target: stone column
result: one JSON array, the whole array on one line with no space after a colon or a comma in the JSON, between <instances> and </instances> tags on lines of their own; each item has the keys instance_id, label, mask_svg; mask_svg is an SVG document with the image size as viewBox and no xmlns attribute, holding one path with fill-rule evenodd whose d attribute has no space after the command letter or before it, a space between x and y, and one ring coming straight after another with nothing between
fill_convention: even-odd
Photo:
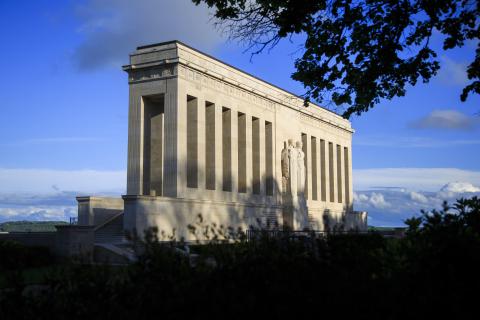
<instances>
[{"instance_id":1,"label":"stone column","mask_svg":"<svg viewBox=\"0 0 480 320\"><path fill-rule=\"evenodd\" d=\"M226 107L222 107L222 168L223 172L222 181L222 190L229 193L224 193L225 199L231 200L232 182L232 112L231 108Z\"/></svg>"},{"instance_id":2,"label":"stone column","mask_svg":"<svg viewBox=\"0 0 480 320\"><path fill-rule=\"evenodd\" d=\"M346 200L348 200L348 202L346 201L347 210L349 211L353 210L353 198L352 167L352 158L351 145L347 145L349 146L345 149L346 151L347 157L345 158L346 164L345 166L347 171L345 172L346 176L348 173L348 183L346 186L346 192L348 192L348 198L346 194Z\"/></svg>"},{"instance_id":3,"label":"stone column","mask_svg":"<svg viewBox=\"0 0 480 320\"><path fill-rule=\"evenodd\" d=\"M238 113L237 109L232 106L231 113L231 138L232 136L231 145L232 150L231 159L231 166L232 188L232 196L234 201L238 200L237 199L238 187Z\"/></svg>"},{"instance_id":4,"label":"stone column","mask_svg":"<svg viewBox=\"0 0 480 320\"><path fill-rule=\"evenodd\" d=\"M142 98L140 95L136 95L134 85L130 85L129 89L129 106L128 151L127 187L127 194L137 195L142 194L143 181L142 177L143 169L143 158L142 154L143 146L143 110L144 110Z\"/></svg>"},{"instance_id":5,"label":"stone column","mask_svg":"<svg viewBox=\"0 0 480 320\"><path fill-rule=\"evenodd\" d=\"M324 202L329 202L329 191L328 186L329 182L328 167L328 141L325 141L325 139L320 139L320 195L320 200Z\"/></svg>"},{"instance_id":6,"label":"stone column","mask_svg":"<svg viewBox=\"0 0 480 320\"><path fill-rule=\"evenodd\" d=\"M302 138L302 142L304 146L305 160L305 198L309 200L312 200L312 172L311 157L312 159L311 152L311 136L307 134L305 134Z\"/></svg>"},{"instance_id":7,"label":"stone column","mask_svg":"<svg viewBox=\"0 0 480 320\"><path fill-rule=\"evenodd\" d=\"M337 144L336 148L336 152L337 160L336 158L337 170L337 198L336 198L338 203L345 203L344 198L344 173L343 150L342 146Z\"/></svg>"},{"instance_id":8,"label":"stone column","mask_svg":"<svg viewBox=\"0 0 480 320\"><path fill-rule=\"evenodd\" d=\"M337 172L336 163L336 144L333 142L329 142L328 145L329 168L329 194L330 194L329 198L329 202L336 202L338 198L336 184L337 186L337 180L336 182L337 177L336 172Z\"/></svg>"},{"instance_id":9,"label":"stone column","mask_svg":"<svg viewBox=\"0 0 480 320\"><path fill-rule=\"evenodd\" d=\"M175 188L176 192L174 196L182 198L186 196L187 190L187 94L185 86L178 86L178 79L169 79L167 82L167 96L165 100L165 108L176 108L177 117L176 122L177 141L176 142L177 166L176 179L177 183L176 187L172 187L172 193ZM168 141L165 146L168 148ZM169 96L172 101L169 102ZM170 102L171 106L167 106ZM198 169L198 162L197 167Z\"/></svg>"},{"instance_id":10,"label":"stone column","mask_svg":"<svg viewBox=\"0 0 480 320\"><path fill-rule=\"evenodd\" d=\"M283 195L287 191L283 189L282 182L282 159L281 152L284 148L287 141L282 139L281 131L283 130L280 125L277 131L277 122L276 117L278 105L275 103L275 112L273 120L273 131L274 157L273 155L274 163L274 195L276 203L283 203L284 199Z\"/></svg>"},{"instance_id":11,"label":"stone column","mask_svg":"<svg viewBox=\"0 0 480 320\"><path fill-rule=\"evenodd\" d=\"M127 194L132 195L140 195L144 193L143 187L144 155L143 157L144 145L144 118L145 114L143 97L165 94L167 85L167 80L158 80L158 81L135 83L130 83L129 88L129 108L128 131L128 153L127 176Z\"/></svg>"},{"instance_id":12,"label":"stone column","mask_svg":"<svg viewBox=\"0 0 480 320\"><path fill-rule=\"evenodd\" d=\"M205 120L206 114L206 110L205 99L199 95L198 100L198 107L199 105L198 114L198 170L199 168L198 177L198 190L205 190L206 184L206 179L205 175L206 169L206 124Z\"/></svg>"},{"instance_id":13,"label":"stone column","mask_svg":"<svg viewBox=\"0 0 480 320\"><path fill-rule=\"evenodd\" d=\"M275 114L272 120L273 150L273 158L274 194L274 202L278 204L282 202L282 194L284 191L282 188L282 178L281 155L281 151L284 147L284 141L279 138L279 134L277 132L276 116Z\"/></svg>"},{"instance_id":14,"label":"stone column","mask_svg":"<svg viewBox=\"0 0 480 320\"><path fill-rule=\"evenodd\" d=\"M209 190L215 190L216 186L216 150L218 146L216 146L216 131L217 127L215 119L215 104L206 101L205 106L205 116L206 114L205 123L205 134L206 132L205 141L205 179L206 181L205 188Z\"/></svg>"},{"instance_id":15,"label":"stone column","mask_svg":"<svg viewBox=\"0 0 480 320\"><path fill-rule=\"evenodd\" d=\"M253 179L252 174L252 117L250 114L246 114L246 177L247 191L247 195L250 197L252 194Z\"/></svg>"},{"instance_id":16,"label":"stone column","mask_svg":"<svg viewBox=\"0 0 480 320\"><path fill-rule=\"evenodd\" d=\"M237 153L238 157L237 162L237 175L238 185L237 183L238 192L245 194L247 193L247 131L246 127L247 121L247 117L243 112L242 114L238 113L237 122L238 133L237 131L238 139L238 148Z\"/></svg>"},{"instance_id":17,"label":"stone column","mask_svg":"<svg viewBox=\"0 0 480 320\"><path fill-rule=\"evenodd\" d=\"M259 174L260 182L260 195L263 197L267 196L266 195L266 164L265 143L265 120L261 118L259 120L259 132L260 132L259 136L260 164L259 163L260 169L260 176Z\"/></svg>"},{"instance_id":18,"label":"stone column","mask_svg":"<svg viewBox=\"0 0 480 320\"><path fill-rule=\"evenodd\" d=\"M321 167L321 139L317 137L317 183L317 200L320 201L321 201L322 197L321 189L322 187L321 182L322 184L321 178L322 180L321 172L322 168Z\"/></svg>"},{"instance_id":19,"label":"stone column","mask_svg":"<svg viewBox=\"0 0 480 320\"><path fill-rule=\"evenodd\" d=\"M311 200L317 201L318 199L318 145L317 138L313 136L311 136L309 140L310 144L311 153L310 157L311 165L311 186L312 184L311 193L312 195Z\"/></svg>"},{"instance_id":20,"label":"stone column","mask_svg":"<svg viewBox=\"0 0 480 320\"><path fill-rule=\"evenodd\" d=\"M215 182L216 180L215 187L216 193L222 192L223 188L223 172L222 167L223 159L222 154L223 156L223 141L222 137L223 133L222 126L222 106L218 104L218 100L215 103L215 165L216 163L215 170Z\"/></svg>"},{"instance_id":21,"label":"stone column","mask_svg":"<svg viewBox=\"0 0 480 320\"><path fill-rule=\"evenodd\" d=\"M179 119L186 119L185 108L179 109L178 107L177 88L177 79L167 79L167 88L165 96L165 167L164 171L165 175L164 180L164 196L171 197L177 197L177 192L178 182L181 181L185 182L185 176L186 170L179 170L184 172L179 172L178 168L186 169L186 154L185 149L186 141L184 132L180 132L178 124L179 124ZM179 149L178 141L183 142ZM180 127L185 131L184 125Z\"/></svg>"}]
</instances>

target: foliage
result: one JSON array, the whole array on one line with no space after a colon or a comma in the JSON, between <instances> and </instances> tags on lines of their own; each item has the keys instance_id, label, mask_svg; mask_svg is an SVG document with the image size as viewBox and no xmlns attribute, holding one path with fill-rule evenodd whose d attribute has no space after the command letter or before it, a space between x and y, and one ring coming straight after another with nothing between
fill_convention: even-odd
<instances>
[{"instance_id":1,"label":"foliage","mask_svg":"<svg viewBox=\"0 0 480 320\"><path fill-rule=\"evenodd\" d=\"M437 303L447 302L451 309L456 310L471 308L476 304L475 297L468 290L479 286L480 282L475 274L480 266L480 198L474 197L470 199L460 199L451 207L445 202L441 210L423 211L420 217L407 220L408 230L408 235L405 240L405 252L407 258L405 267L411 279L410 285L413 290L427 291ZM421 303L422 295L416 297L416 303Z\"/></svg>"},{"instance_id":2,"label":"foliage","mask_svg":"<svg viewBox=\"0 0 480 320\"><path fill-rule=\"evenodd\" d=\"M0 241L0 273L7 271L32 267L38 267L48 265L53 259L53 258L48 248L44 247L28 247L13 241Z\"/></svg>"},{"instance_id":3,"label":"foliage","mask_svg":"<svg viewBox=\"0 0 480 320\"><path fill-rule=\"evenodd\" d=\"M332 234L320 237L306 233L301 236L293 236L288 232L274 236L267 232L254 239L232 238L227 244L217 237L202 247L195 262L187 255L178 253L184 244L173 241L160 242L154 232L147 235L143 252L136 263L124 267L84 265L69 265L54 274L42 288L27 293L18 279L12 278L9 289L0 291L0 313L3 319L43 319L58 318L81 319L93 316L97 318L151 318L155 316L165 319L206 318L273 318L342 317L395 319L430 318L438 311L445 317L458 318L473 318L476 296L471 294L480 285L476 272L480 266L480 199L459 199L455 205L408 220L409 227L403 239L386 238L375 232L367 234Z\"/></svg>"},{"instance_id":4,"label":"foliage","mask_svg":"<svg viewBox=\"0 0 480 320\"><path fill-rule=\"evenodd\" d=\"M246 42L255 55L267 48L271 49L283 38L298 34L306 34L303 56L295 61L296 71L291 77L303 83L307 90L305 104L314 99L320 103L333 103L337 106L349 105L342 115L346 118L367 111L382 100L405 95L407 85L414 85L420 80L427 83L439 70L437 54L432 48L430 41L434 33L444 35L443 50L465 46L466 41L480 39L480 0L450 0L434 1L412 0L259 0L191 0L197 4L204 3L214 8L217 22L232 39ZM465 101L470 93L480 94L480 42L477 42L476 57L468 67L467 74L471 81L463 90L460 100Z\"/></svg>"}]
</instances>

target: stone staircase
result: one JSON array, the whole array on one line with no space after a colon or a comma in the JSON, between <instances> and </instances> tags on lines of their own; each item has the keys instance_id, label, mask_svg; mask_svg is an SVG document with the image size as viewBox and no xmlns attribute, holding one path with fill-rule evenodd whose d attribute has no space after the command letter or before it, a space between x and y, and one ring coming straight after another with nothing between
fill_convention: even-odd
<instances>
[{"instance_id":1,"label":"stone staircase","mask_svg":"<svg viewBox=\"0 0 480 320\"><path fill-rule=\"evenodd\" d=\"M94 240L95 244L104 243L114 244L123 243L125 240L123 228L123 212L121 212L106 221L94 229Z\"/></svg>"},{"instance_id":2,"label":"stone staircase","mask_svg":"<svg viewBox=\"0 0 480 320\"><path fill-rule=\"evenodd\" d=\"M106 263L112 265L125 265L138 260L134 253L132 249L126 246L110 244L106 243L99 243L94 245L94 261L97 263Z\"/></svg>"},{"instance_id":3,"label":"stone staircase","mask_svg":"<svg viewBox=\"0 0 480 320\"><path fill-rule=\"evenodd\" d=\"M94 261L98 263L119 264L127 264L136 260L135 254L134 254L125 238L123 227L123 212L121 212L96 227L94 231Z\"/></svg>"}]
</instances>

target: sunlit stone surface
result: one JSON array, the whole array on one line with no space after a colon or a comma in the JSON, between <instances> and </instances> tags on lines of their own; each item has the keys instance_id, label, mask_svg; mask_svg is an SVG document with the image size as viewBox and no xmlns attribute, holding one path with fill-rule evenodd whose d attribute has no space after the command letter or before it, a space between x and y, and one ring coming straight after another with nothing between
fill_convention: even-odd
<instances>
[{"instance_id":1,"label":"sunlit stone surface","mask_svg":"<svg viewBox=\"0 0 480 320\"><path fill-rule=\"evenodd\" d=\"M173 41L138 48L130 57L130 65L124 66L130 84L127 195L124 196L123 230L141 233L152 225L170 234L174 230L177 237L192 238L187 229L188 224L194 224L200 213L204 223L243 228L256 227L324 230L335 228L366 229L366 214L354 212L352 206L352 166L351 144L353 131L350 122L327 110L315 105L304 107L302 99L177 41Z\"/></svg>"}]
</instances>

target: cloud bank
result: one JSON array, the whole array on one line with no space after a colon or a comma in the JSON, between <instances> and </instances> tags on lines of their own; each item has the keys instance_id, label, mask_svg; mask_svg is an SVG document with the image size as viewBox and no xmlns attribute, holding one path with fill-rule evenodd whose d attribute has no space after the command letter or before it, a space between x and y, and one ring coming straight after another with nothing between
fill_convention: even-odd
<instances>
[{"instance_id":1,"label":"cloud bank","mask_svg":"<svg viewBox=\"0 0 480 320\"><path fill-rule=\"evenodd\" d=\"M64 221L68 222L71 217L77 217L77 210L76 206L60 207L46 207L42 206L40 207L18 207L6 208L0 207L0 223L8 221Z\"/></svg>"},{"instance_id":2,"label":"cloud bank","mask_svg":"<svg viewBox=\"0 0 480 320\"><path fill-rule=\"evenodd\" d=\"M25 220L34 221L68 221L70 217L75 217L77 214L76 200L75 199L76 193L72 192L63 192L60 191L49 194L29 193L23 193L19 194L13 193L0 193L0 222Z\"/></svg>"},{"instance_id":3,"label":"cloud bank","mask_svg":"<svg viewBox=\"0 0 480 320\"><path fill-rule=\"evenodd\" d=\"M208 9L204 6L196 6L189 0L88 0L85 4L76 7L76 14L80 23L78 31L83 37L83 41L76 49L74 53L74 60L78 68L85 71L92 70L108 66L112 66L116 68L128 62L128 56L137 46L171 40L180 40L202 50L211 51L222 41L220 35L214 28L210 21Z\"/></svg>"},{"instance_id":4,"label":"cloud bank","mask_svg":"<svg viewBox=\"0 0 480 320\"><path fill-rule=\"evenodd\" d=\"M118 197L125 193L126 179L126 171L72 170L30 169L10 169L0 168L0 222L24 220L37 221L68 221L70 217L77 217L77 209L76 196L83 195L100 195Z\"/></svg>"},{"instance_id":5,"label":"cloud bank","mask_svg":"<svg viewBox=\"0 0 480 320\"><path fill-rule=\"evenodd\" d=\"M480 196L480 172L453 168L378 168L374 169L353 169L354 195L354 209L368 212L370 225L381 226L402 226L405 219L419 215L422 209L426 210L439 209L444 201L451 203L462 197Z\"/></svg>"},{"instance_id":6,"label":"cloud bank","mask_svg":"<svg viewBox=\"0 0 480 320\"><path fill-rule=\"evenodd\" d=\"M453 201L458 198L464 196L480 195L480 172L448 168L383 168L379 169L357 169L353 171L354 191L354 209L369 211L370 225L402 225L404 219L420 213L421 209L439 208L444 200ZM77 215L77 205L75 197L79 195L101 195L118 197L125 193L126 177L126 171L66 170L28 169L0 169L0 222L18 220L66 220Z\"/></svg>"},{"instance_id":7,"label":"cloud bank","mask_svg":"<svg viewBox=\"0 0 480 320\"><path fill-rule=\"evenodd\" d=\"M79 192L55 191L57 192L45 193L0 193L0 223L6 221L18 221L22 220L37 221L69 221L69 217L77 217L77 205L75 197L79 195ZM101 195L110 196L119 196L119 194L113 193L101 193Z\"/></svg>"},{"instance_id":8,"label":"cloud bank","mask_svg":"<svg viewBox=\"0 0 480 320\"><path fill-rule=\"evenodd\" d=\"M417 216L424 210L428 211L441 208L443 201L447 201L451 204L457 199L464 197L480 196L480 188L468 182L452 182L447 184L435 192L419 191L414 191L403 188L376 189L365 191L358 191L354 192L354 210L367 211L369 215L369 224L377 226L402 226L405 219Z\"/></svg>"},{"instance_id":9,"label":"cloud bank","mask_svg":"<svg viewBox=\"0 0 480 320\"><path fill-rule=\"evenodd\" d=\"M466 181L475 185L480 185L480 171L466 170L451 168L377 168L373 169L353 169L353 181L355 190L366 190L377 187L381 187L382 189L396 187L417 191L430 191L435 192L450 182L459 181Z\"/></svg>"}]
</instances>

